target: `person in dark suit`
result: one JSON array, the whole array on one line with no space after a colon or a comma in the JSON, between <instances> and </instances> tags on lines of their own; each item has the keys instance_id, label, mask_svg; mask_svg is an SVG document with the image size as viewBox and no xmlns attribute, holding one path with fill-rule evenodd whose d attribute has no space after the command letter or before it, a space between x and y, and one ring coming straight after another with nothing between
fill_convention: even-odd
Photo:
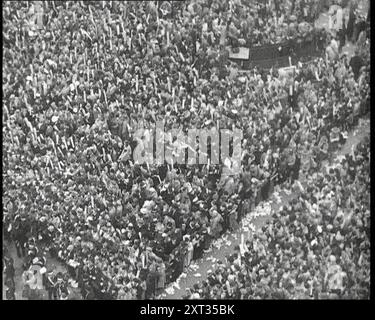
<instances>
[{"instance_id":1,"label":"person in dark suit","mask_svg":"<svg viewBox=\"0 0 375 320\"><path fill-rule=\"evenodd\" d=\"M362 58L358 55L358 51L356 51L356 55L352 57L349 63L352 68L352 69L354 76L356 82L359 76L361 67L364 65L364 62Z\"/></svg>"},{"instance_id":2,"label":"person in dark suit","mask_svg":"<svg viewBox=\"0 0 375 320\"><path fill-rule=\"evenodd\" d=\"M20 216L17 216L15 220L13 234L13 239L14 239L17 252L17 256L20 258L26 256L26 250L25 245L27 242L27 227L23 220Z\"/></svg>"},{"instance_id":3,"label":"person in dark suit","mask_svg":"<svg viewBox=\"0 0 375 320\"><path fill-rule=\"evenodd\" d=\"M170 258L169 269L170 282L172 282L176 280L183 271L183 258L181 253L180 252L181 249L180 248L176 248Z\"/></svg>"},{"instance_id":4,"label":"person in dark suit","mask_svg":"<svg viewBox=\"0 0 375 320\"><path fill-rule=\"evenodd\" d=\"M52 270L44 275L45 283L44 285L48 293L48 300L52 300L57 298L57 294L55 286L56 284L56 278Z\"/></svg>"},{"instance_id":5,"label":"person in dark suit","mask_svg":"<svg viewBox=\"0 0 375 320\"><path fill-rule=\"evenodd\" d=\"M8 288L13 287L15 287L15 283L14 279L15 273L14 262L12 257L8 257L6 256L4 257L5 273L5 283L7 284Z\"/></svg>"}]
</instances>

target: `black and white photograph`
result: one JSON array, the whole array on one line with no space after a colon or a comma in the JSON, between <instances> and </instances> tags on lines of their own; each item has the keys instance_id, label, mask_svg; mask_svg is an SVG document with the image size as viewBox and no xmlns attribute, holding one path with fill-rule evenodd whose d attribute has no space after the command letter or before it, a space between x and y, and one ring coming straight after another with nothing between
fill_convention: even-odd
<instances>
[{"instance_id":1,"label":"black and white photograph","mask_svg":"<svg viewBox=\"0 0 375 320\"><path fill-rule=\"evenodd\" d=\"M171 305L160 310L148 304L158 300L185 300L195 313L200 300L356 300L369 300L371 291L370 189L370 0L197 0L175 1L50 1L2 1L2 253L2 300L147 300L138 314L173 316L179 311ZM228 303L209 310L200 309L201 314L235 314Z\"/></svg>"}]
</instances>

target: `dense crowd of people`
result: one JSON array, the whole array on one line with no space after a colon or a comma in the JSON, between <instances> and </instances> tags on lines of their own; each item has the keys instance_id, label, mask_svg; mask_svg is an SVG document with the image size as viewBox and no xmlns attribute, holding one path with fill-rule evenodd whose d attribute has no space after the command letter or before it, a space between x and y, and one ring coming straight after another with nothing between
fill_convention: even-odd
<instances>
[{"instance_id":1,"label":"dense crowd of people","mask_svg":"<svg viewBox=\"0 0 375 320\"><path fill-rule=\"evenodd\" d=\"M370 289L370 178L370 144L368 138L323 173L316 173L308 177L307 183L308 187L278 211L273 213L272 218L259 230L251 235L241 249L238 245L235 252L229 256L225 262L218 263L215 269L209 272L207 279L187 290L187 299L359 299L369 299Z\"/></svg>"},{"instance_id":2,"label":"dense crowd of people","mask_svg":"<svg viewBox=\"0 0 375 320\"><path fill-rule=\"evenodd\" d=\"M34 293L41 287L48 288L49 297L63 299L69 295L68 284L78 287L83 299L154 299L170 281L174 281L191 262L201 256L212 240L227 230L234 230L245 213L270 194L274 183L290 184L302 174L309 176L335 145L345 141L345 133L356 125L358 119L369 111L369 57L362 54L360 66L355 75L348 56L330 55L298 66L293 84L279 77L276 70L255 70L246 74L239 73L236 65L229 60L226 43L241 38L249 45L276 43L285 37L290 23L314 15L287 0L277 10L285 21L273 28L274 10L257 2L238 1L226 2L214 0L169 3L98 1L57 2L47 1L40 5L23 2L5 2L3 7L4 65L3 88L4 202L4 236L15 243L18 256L25 258L25 281ZM222 165L138 165L131 156L138 141L134 134L139 127L152 129L159 120L164 120L165 130L178 127L185 131L190 128L239 128L243 130L242 175L228 177L222 174ZM67 264L68 274L49 275L46 265L47 254ZM9 279L12 279L12 260L7 260ZM291 38L306 31L296 28ZM10 297L14 281L8 280ZM261 30L261 35L254 37L253 30Z\"/></svg>"}]
</instances>

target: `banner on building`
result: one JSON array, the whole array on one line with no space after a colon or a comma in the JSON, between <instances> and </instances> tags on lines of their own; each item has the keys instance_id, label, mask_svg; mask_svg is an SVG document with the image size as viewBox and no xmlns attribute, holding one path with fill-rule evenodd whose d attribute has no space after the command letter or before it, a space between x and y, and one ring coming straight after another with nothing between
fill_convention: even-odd
<instances>
[{"instance_id":1,"label":"banner on building","mask_svg":"<svg viewBox=\"0 0 375 320\"><path fill-rule=\"evenodd\" d=\"M235 60L248 60L250 55L250 49L245 47L238 47L239 51L237 52L236 53L231 50L229 50L229 58Z\"/></svg>"}]
</instances>

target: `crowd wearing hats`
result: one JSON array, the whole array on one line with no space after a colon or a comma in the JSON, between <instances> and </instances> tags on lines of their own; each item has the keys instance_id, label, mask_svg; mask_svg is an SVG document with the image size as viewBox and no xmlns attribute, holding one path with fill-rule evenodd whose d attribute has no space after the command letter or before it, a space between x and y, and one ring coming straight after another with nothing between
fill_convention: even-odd
<instances>
[{"instance_id":1,"label":"crowd wearing hats","mask_svg":"<svg viewBox=\"0 0 375 320\"><path fill-rule=\"evenodd\" d=\"M370 291L370 194L369 190L370 180L370 144L368 137L348 154L340 157L322 173L316 173L307 179L308 188L272 215L272 219L250 237L242 248L238 246L233 254L227 257L226 261L217 263L213 271L209 271L207 279L187 290L186 299L369 299Z\"/></svg>"},{"instance_id":2,"label":"crowd wearing hats","mask_svg":"<svg viewBox=\"0 0 375 320\"><path fill-rule=\"evenodd\" d=\"M233 38L254 39L252 45L276 42L283 36L267 32L267 38L253 38L251 33L270 25L272 11L257 2L235 1L229 3L213 0L163 3L145 2L88 1L64 2L47 1L38 6L27 2L5 2L3 8L4 61L3 98L4 231L5 237L15 243L18 256L25 258L25 281L36 292L42 286L48 289L49 297L66 299L68 282L74 281L84 299L149 299L157 297L168 282L174 281L193 260L202 256L212 240L228 230L235 230L243 215L255 205L268 197L274 183L290 184L302 174L309 176L332 149L345 141L345 135L369 109L369 56L362 55L363 64L355 78L348 57L322 58L297 66L296 77L291 85L279 78L276 70L255 70L241 75L236 66L228 61L224 42ZM243 130L242 175L222 176L222 165L138 165L131 156L138 141L135 132L140 127L153 129L159 120L164 120L165 128L239 128ZM38 261L44 261L47 252L67 265L68 273L51 280L54 285L50 286L45 272L40 283L40 270L29 270ZM291 0L277 10L294 10L300 20L298 5L290 9ZM246 26L249 16L255 17L255 25Z\"/></svg>"}]
</instances>

